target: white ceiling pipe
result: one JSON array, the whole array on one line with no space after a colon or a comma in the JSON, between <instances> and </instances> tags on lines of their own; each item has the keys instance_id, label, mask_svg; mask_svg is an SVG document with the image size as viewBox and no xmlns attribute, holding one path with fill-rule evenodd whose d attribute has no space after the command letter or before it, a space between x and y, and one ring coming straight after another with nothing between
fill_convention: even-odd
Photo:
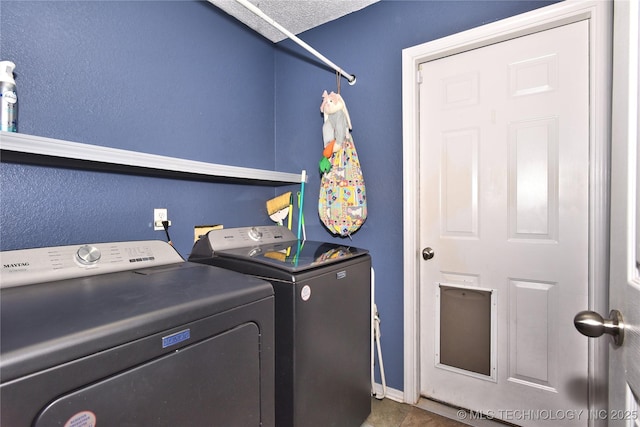
<instances>
[{"instance_id":1,"label":"white ceiling pipe","mask_svg":"<svg viewBox=\"0 0 640 427\"><path fill-rule=\"evenodd\" d=\"M253 4L246 0L234 0L265 21L284 34L289 38L309 52L329 66L346 78L350 85L354 85L356 81L356 77L346 72L295 35L282 26Z\"/></svg>"}]
</instances>

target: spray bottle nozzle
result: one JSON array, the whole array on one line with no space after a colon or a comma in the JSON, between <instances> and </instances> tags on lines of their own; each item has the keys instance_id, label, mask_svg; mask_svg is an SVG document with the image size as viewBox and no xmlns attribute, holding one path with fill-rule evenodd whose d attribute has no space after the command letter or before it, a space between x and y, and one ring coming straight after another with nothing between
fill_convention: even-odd
<instances>
[{"instance_id":1,"label":"spray bottle nozzle","mask_svg":"<svg viewBox=\"0 0 640 427\"><path fill-rule=\"evenodd\" d=\"M0 81L9 82L15 84L14 78L13 76L13 72L15 68L15 64L10 61L0 61Z\"/></svg>"}]
</instances>

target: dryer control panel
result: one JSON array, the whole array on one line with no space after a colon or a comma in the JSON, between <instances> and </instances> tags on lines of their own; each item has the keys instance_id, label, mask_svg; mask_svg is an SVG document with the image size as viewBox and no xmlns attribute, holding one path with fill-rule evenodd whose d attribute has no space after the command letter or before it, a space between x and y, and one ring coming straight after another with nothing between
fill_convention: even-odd
<instances>
[{"instance_id":1,"label":"dryer control panel","mask_svg":"<svg viewBox=\"0 0 640 427\"><path fill-rule=\"evenodd\" d=\"M282 226L255 226L253 227L245 227L213 230L208 233L205 238L208 239L210 247L214 252L231 249L251 247L261 245L297 241L296 237L291 230Z\"/></svg>"},{"instance_id":2,"label":"dryer control panel","mask_svg":"<svg viewBox=\"0 0 640 427\"><path fill-rule=\"evenodd\" d=\"M88 244L26 249L0 252L0 288L33 284L86 276L90 276L162 265L184 262L184 260L171 245L162 241L150 240L152 241L138 241Z\"/></svg>"}]
</instances>

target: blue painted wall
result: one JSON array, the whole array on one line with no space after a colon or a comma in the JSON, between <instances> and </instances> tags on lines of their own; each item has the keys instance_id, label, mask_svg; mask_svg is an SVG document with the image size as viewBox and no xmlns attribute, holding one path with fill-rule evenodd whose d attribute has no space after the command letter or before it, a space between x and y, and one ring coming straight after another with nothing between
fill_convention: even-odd
<instances>
[{"instance_id":1,"label":"blue painted wall","mask_svg":"<svg viewBox=\"0 0 640 427\"><path fill-rule=\"evenodd\" d=\"M318 240L336 240L322 228L316 214L319 180L316 166L322 151L320 102L322 90L336 90L335 75L289 40L273 45L206 2L189 1L5 1L0 2L0 58L15 61L20 104L19 130L23 133L210 162L293 172L305 169L310 173L305 202L308 238ZM357 85L349 86L343 79L342 90L353 124L353 135L364 170L370 214L363 228L353 236L353 244L371 250L377 278L377 302L382 319L383 347L388 386L401 390L403 386L402 160L401 49L549 4L541 1L385 1L302 34L302 38L358 78ZM179 252L187 258L192 245L194 224L222 223L228 227L271 223L264 211L264 201L293 187L274 188L232 184L218 184L4 163L0 163L0 250L104 241L162 239L164 233L152 231L152 208L167 207L173 224L171 235Z\"/></svg>"},{"instance_id":2,"label":"blue painted wall","mask_svg":"<svg viewBox=\"0 0 640 427\"><path fill-rule=\"evenodd\" d=\"M23 133L144 152L239 166L274 169L274 45L205 1L1 1L0 6L0 58L15 61L20 108L19 131ZM121 240L164 239L164 232L152 230L153 208L166 207L173 225L169 232L179 252L186 258L193 244L193 225L221 223L228 227L271 222L264 214L264 201L274 196L274 188L171 180L1 163L0 247L4 249Z\"/></svg>"}]
</instances>

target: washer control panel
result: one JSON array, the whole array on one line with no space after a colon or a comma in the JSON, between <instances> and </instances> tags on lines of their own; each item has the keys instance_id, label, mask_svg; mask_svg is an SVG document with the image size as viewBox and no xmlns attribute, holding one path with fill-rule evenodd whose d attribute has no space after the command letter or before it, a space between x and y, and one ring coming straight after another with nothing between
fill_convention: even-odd
<instances>
[{"instance_id":1,"label":"washer control panel","mask_svg":"<svg viewBox=\"0 0 640 427\"><path fill-rule=\"evenodd\" d=\"M0 252L0 288L40 283L79 277L83 277L155 266L184 262L182 258L171 245L162 241L154 240L150 241L139 241L89 244L27 249Z\"/></svg>"},{"instance_id":2,"label":"washer control panel","mask_svg":"<svg viewBox=\"0 0 640 427\"><path fill-rule=\"evenodd\" d=\"M296 241L297 239L293 232L287 228L282 226L254 226L252 227L246 227L212 230L205 236L209 241L209 245L214 252L224 250L255 246L260 245Z\"/></svg>"}]
</instances>

